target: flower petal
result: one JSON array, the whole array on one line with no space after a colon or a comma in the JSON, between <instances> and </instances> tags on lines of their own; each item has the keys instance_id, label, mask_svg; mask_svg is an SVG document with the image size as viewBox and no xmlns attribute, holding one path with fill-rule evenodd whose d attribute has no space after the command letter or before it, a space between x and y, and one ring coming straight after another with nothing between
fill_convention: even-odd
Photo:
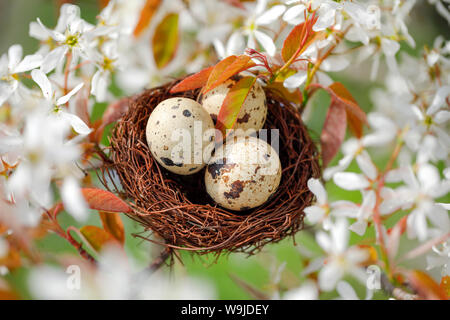
<instances>
[{"instance_id":1,"label":"flower petal","mask_svg":"<svg viewBox=\"0 0 450 320\"><path fill-rule=\"evenodd\" d=\"M31 72L32 79L38 84L41 89L44 96L47 100L52 100L53 92L52 86L49 80L44 72L38 69L36 69Z\"/></svg>"},{"instance_id":2,"label":"flower petal","mask_svg":"<svg viewBox=\"0 0 450 320\"><path fill-rule=\"evenodd\" d=\"M320 205L327 203L327 194L325 189L319 180L314 178L310 178L307 183L308 187L311 191L316 197L317 201Z\"/></svg>"},{"instance_id":3,"label":"flower petal","mask_svg":"<svg viewBox=\"0 0 450 320\"><path fill-rule=\"evenodd\" d=\"M338 172L333 176L333 180L336 185L343 189L348 190L361 190L366 188L369 187L370 183L369 182L363 175L354 173L344 172Z\"/></svg>"},{"instance_id":4,"label":"flower petal","mask_svg":"<svg viewBox=\"0 0 450 320\"><path fill-rule=\"evenodd\" d=\"M79 185L75 178L69 177L64 180L61 192L61 197L65 208L73 217L79 221L82 221L86 219L88 214L88 207L86 202L83 196Z\"/></svg>"},{"instance_id":5,"label":"flower petal","mask_svg":"<svg viewBox=\"0 0 450 320\"><path fill-rule=\"evenodd\" d=\"M279 18L284 12L286 8L284 5L275 5L266 11L255 20L255 24L258 25L267 25L273 22Z\"/></svg>"},{"instance_id":6,"label":"flower petal","mask_svg":"<svg viewBox=\"0 0 450 320\"><path fill-rule=\"evenodd\" d=\"M70 98L74 95L83 87L84 83L81 83L79 84L67 94L57 99L59 100L56 101L56 105L62 105L69 101Z\"/></svg>"},{"instance_id":7,"label":"flower petal","mask_svg":"<svg viewBox=\"0 0 450 320\"><path fill-rule=\"evenodd\" d=\"M46 74L50 72L55 69L58 64L63 60L68 50L69 49L65 46L61 46L56 48L47 54L43 61L40 69Z\"/></svg>"},{"instance_id":8,"label":"flower petal","mask_svg":"<svg viewBox=\"0 0 450 320\"><path fill-rule=\"evenodd\" d=\"M14 69L14 73L19 73L28 71L37 68L41 65L43 61L43 57L39 54L35 54L33 55L27 55Z\"/></svg>"},{"instance_id":9,"label":"flower petal","mask_svg":"<svg viewBox=\"0 0 450 320\"><path fill-rule=\"evenodd\" d=\"M8 68L12 71L19 63L22 58L23 51L21 46L17 44L16 45L12 45L8 50Z\"/></svg>"},{"instance_id":10,"label":"flower petal","mask_svg":"<svg viewBox=\"0 0 450 320\"><path fill-rule=\"evenodd\" d=\"M306 81L307 77L307 72L302 70L291 76L285 79L283 84L284 86L285 87L289 89L295 89L299 87Z\"/></svg>"},{"instance_id":11,"label":"flower petal","mask_svg":"<svg viewBox=\"0 0 450 320\"><path fill-rule=\"evenodd\" d=\"M81 135L85 135L89 134L92 130L77 116L73 114L67 112L61 111L60 116L70 124L74 130L76 132Z\"/></svg>"},{"instance_id":12,"label":"flower petal","mask_svg":"<svg viewBox=\"0 0 450 320\"><path fill-rule=\"evenodd\" d=\"M356 157L356 160L360 169L369 179L374 180L376 179L377 175L377 169L370 158L368 152L364 150L363 152Z\"/></svg>"},{"instance_id":13,"label":"flower petal","mask_svg":"<svg viewBox=\"0 0 450 320\"><path fill-rule=\"evenodd\" d=\"M254 33L254 35L256 39L261 45L267 53L271 56L275 55L276 49L275 45L273 41L269 36L264 33L257 30L255 30Z\"/></svg>"}]
</instances>

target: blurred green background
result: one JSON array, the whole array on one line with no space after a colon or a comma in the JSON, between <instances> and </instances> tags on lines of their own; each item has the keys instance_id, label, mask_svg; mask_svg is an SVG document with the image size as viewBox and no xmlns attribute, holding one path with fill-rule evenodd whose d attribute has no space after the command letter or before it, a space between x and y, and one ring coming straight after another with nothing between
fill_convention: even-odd
<instances>
[{"instance_id":1,"label":"blurred green background","mask_svg":"<svg viewBox=\"0 0 450 320\"><path fill-rule=\"evenodd\" d=\"M279 243L266 246L260 254L250 257L240 254L221 256L217 261L214 255L194 256L186 252L181 253L183 266L178 261L172 271L165 270L173 277L185 273L207 279L216 286L217 297L221 299L241 299L254 297L232 277L241 279L257 289L270 294L275 287L271 283L271 269L286 261L286 268L282 278L280 288L294 287L301 284L302 279L301 273L308 259L301 254L293 244L293 239L287 239ZM0 53L5 53L10 45L17 43L23 45L25 54L33 53L38 47L37 40L28 37L28 25L38 17L48 26L54 26L58 16L58 5L64 1L44 0L0 0ZM419 0L411 16L409 27L410 32L417 44L415 49L403 44L402 49L413 55L419 56L422 46L427 45L432 47L435 37L440 34L449 37L449 26L426 1ZM331 74L335 79L344 83L353 94L364 110L369 111L372 106L369 95L371 89L381 85L381 83L368 83L369 66L362 65L357 74ZM127 233L126 250L138 259L144 267L158 254L158 249L131 236L132 232L138 232L142 230L136 223L124 217ZM308 124L314 137L318 137L324 118L329 99L325 93L319 93L312 102L315 111ZM76 254L73 248L55 235L49 235L38 243L44 251L56 253L68 252ZM81 7L82 17L90 22L94 22L99 9L98 1L94 0L71 1ZM296 235L295 242L300 243L314 253L320 254L320 250L314 239L312 230L304 230ZM7 279L19 288L24 297L30 298L25 283L28 269L22 268L13 274L8 275ZM330 182L328 188L330 200L344 199L359 201L361 195L357 192L351 193L342 191ZM362 238L352 233L351 243L370 241L375 237L372 229ZM98 103L94 109L93 118L99 117L107 105ZM62 215L62 226L77 225L77 223L67 215ZM386 160L388 149L386 153L380 152L374 160L378 163L382 163ZM87 224L101 225L97 215L93 214L91 220ZM363 286L356 286L358 294L363 297L365 292ZM417 267L425 268L422 261L409 261ZM414 241L403 243L404 250L415 245ZM401 217L397 216L388 223L392 224ZM331 293L323 296L323 298L335 296ZM376 298L383 298L379 293ZM115 92L120 96L120 91Z\"/></svg>"}]
</instances>

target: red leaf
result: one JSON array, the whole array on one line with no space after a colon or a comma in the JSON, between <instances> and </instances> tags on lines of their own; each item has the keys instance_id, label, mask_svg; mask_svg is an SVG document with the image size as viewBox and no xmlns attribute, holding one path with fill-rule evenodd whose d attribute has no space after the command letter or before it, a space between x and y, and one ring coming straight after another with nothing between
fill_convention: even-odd
<instances>
[{"instance_id":1,"label":"red leaf","mask_svg":"<svg viewBox=\"0 0 450 320\"><path fill-rule=\"evenodd\" d=\"M109 105L108 106L103 114L102 119L102 125L105 126L120 119L128 110L129 105L129 98L125 97Z\"/></svg>"},{"instance_id":2,"label":"red leaf","mask_svg":"<svg viewBox=\"0 0 450 320\"><path fill-rule=\"evenodd\" d=\"M141 34L150 23L153 16L157 10L161 2L161 0L146 0L146 2L140 14L139 20L133 32L134 36L137 37Z\"/></svg>"},{"instance_id":3,"label":"red leaf","mask_svg":"<svg viewBox=\"0 0 450 320\"><path fill-rule=\"evenodd\" d=\"M237 56L233 55L222 60L215 65L210 74L207 81L205 86L203 88L203 93L207 92L211 86L215 83L224 72L237 58Z\"/></svg>"},{"instance_id":4,"label":"red leaf","mask_svg":"<svg viewBox=\"0 0 450 320\"><path fill-rule=\"evenodd\" d=\"M203 92L205 93L213 89L223 83L230 78L235 75L256 65L252 60L251 62L251 57L247 55L240 55L221 73L219 74L217 79L209 86L205 88Z\"/></svg>"},{"instance_id":5,"label":"red leaf","mask_svg":"<svg viewBox=\"0 0 450 320\"><path fill-rule=\"evenodd\" d=\"M417 270L413 270L408 273L408 280L411 285L422 299L431 300L447 300L447 297L445 293L441 288L438 283L437 283L427 274L422 271Z\"/></svg>"},{"instance_id":6,"label":"red leaf","mask_svg":"<svg viewBox=\"0 0 450 320\"><path fill-rule=\"evenodd\" d=\"M222 104L217 120L216 129L221 130L222 133L225 134L227 129L232 129L237 118L241 108L245 100L253 85L256 81L255 77L248 76L242 78L234 84L232 88L229 91Z\"/></svg>"},{"instance_id":7,"label":"red leaf","mask_svg":"<svg viewBox=\"0 0 450 320\"><path fill-rule=\"evenodd\" d=\"M157 27L154 34L152 41L153 54L155 62L158 68L163 68L172 60L176 53L178 46L179 41L178 22L179 18L178 14L173 13L166 15Z\"/></svg>"},{"instance_id":8,"label":"red leaf","mask_svg":"<svg viewBox=\"0 0 450 320\"><path fill-rule=\"evenodd\" d=\"M211 67L206 68L184 79L170 89L170 93L174 93L192 90L202 87L206 84L209 76L214 67L215 66L211 66Z\"/></svg>"},{"instance_id":9,"label":"red leaf","mask_svg":"<svg viewBox=\"0 0 450 320\"><path fill-rule=\"evenodd\" d=\"M279 81L275 81L269 84L268 84L266 88L283 99L285 99L296 104L300 104L302 100L302 98L301 93L299 89L295 89L292 93L287 89L284 87L283 82Z\"/></svg>"},{"instance_id":10,"label":"red leaf","mask_svg":"<svg viewBox=\"0 0 450 320\"><path fill-rule=\"evenodd\" d=\"M323 166L326 167L331 160L332 160L339 150L342 143L344 141L347 123L346 116L345 108L341 102L340 104L337 100L332 100L332 102L327 113L321 135L321 142L322 156Z\"/></svg>"},{"instance_id":11,"label":"red leaf","mask_svg":"<svg viewBox=\"0 0 450 320\"><path fill-rule=\"evenodd\" d=\"M361 109L356 101L350 93L343 84L338 82L334 82L329 88L336 98L340 100L344 104L347 115L347 119L350 129L356 137L361 138L363 131L363 125L367 122L366 115L362 109Z\"/></svg>"},{"instance_id":12,"label":"red leaf","mask_svg":"<svg viewBox=\"0 0 450 320\"><path fill-rule=\"evenodd\" d=\"M106 231L96 226L83 226L79 231L83 236L96 251L100 251L106 243L111 242L117 242L113 237L113 236Z\"/></svg>"},{"instance_id":13,"label":"red leaf","mask_svg":"<svg viewBox=\"0 0 450 320\"><path fill-rule=\"evenodd\" d=\"M91 209L112 212L118 212L127 213L131 212L131 209L126 202L125 202L112 193L108 191L100 189L90 188L82 188L82 192L84 197Z\"/></svg>"},{"instance_id":14,"label":"red leaf","mask_svg":"<svg viewBox=\"0 0 450 320\"><path fill-rule=\"evenodd\" d=\"M104 230L108 232L116 239L123 245L125 241L125 237L124 226L119 214L117 213L109 212L105 212L99 211L99 215L101 219Z\"/></svg>"},{"instance_id":15,"label":"red leaf","mask_svg":"<svg viewBox=\"0 0 450 320\"><path fill-rule=\"evenodd\" d=\"M314 24L317 20L317 18L312 18L303 23L295 26L286 38L283 44L282 50L281 52L284 62L288 61L296 54L294 60L303 52L315 41L325 36L325 32L314 32L312 28Z\"/></svg>"}]
</instances>

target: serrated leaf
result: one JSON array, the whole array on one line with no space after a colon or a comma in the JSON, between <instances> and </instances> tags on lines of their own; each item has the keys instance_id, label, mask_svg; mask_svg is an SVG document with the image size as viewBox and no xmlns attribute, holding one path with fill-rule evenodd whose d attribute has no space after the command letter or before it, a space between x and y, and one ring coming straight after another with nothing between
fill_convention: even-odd
<instances>
[{"instance_id":1,"label":"serrated leaf","mask_svg":"<svg viewBox=\"0 0 450 320\"><path fill-rule=\"evenodd\" d=\"M214 84L223 73L237 58L237 56L233 55L222 60L216 64L212 70L204 87L203 88L202 92L204 93L208 91L210 87Z\"/></svg>"},{"instance_id":2,"label":"serrated leaf","mask_svg":"<svg viewBox=\"0 0 450 320\"><path fill-rule=\"evenodd\" d=\"M163 68L172 60L176 53L178 47L179 41L179 37L178 22L179 18L178 14L170 13L164 17L157 27L153 36L152 42L153 54L155 62L158 68Z\"/></svg>"},{"instance_id":3,"label":"serrated leaf","mask_svg":"<svg viewBox=\"0 0 450 320\"><path fill-rule=\"evenodd\" d=\"M362 109L361 109L356 101L351 94L345 87L342 83L338 82L334 82L329 88L334 94L336 98L342 102L345 107L349 127L352 132L357 138L361 138L363 133L363 126L367 121L366 115Z\"/></svg>"},{"instance_id":4,"label":"serrated leaf","mask_svg":"<svg viewBox=\"0 0 450 320\"><path fill-rule=\"evenodd\" d=\"M321 134L321 145L323 166L326 167L331 160L332 160L339 150L341 145L344 140L346 131L347 124L347 120L345 108L342 103L332 99L332 101L328 110Z\"/></svg>"},{"instance_id":5,"label":"serrated leaf","mask_svg":"<svg viewBox=\"0 0 450 320\"><path fill-rule=\"evenodd\" d=\"M217 120L216 129L220 130L224 137L227 129L232 129L235 123L240 111L242 106L252 87L256 81L255 77L248 76L242 78L234 84L232 88L229 91L222 104Z\"/></svg>"},{"instance_id":6,"label":"serrated leaf","mask_svg":"<svg viewBox=\"0 0 450 320\"><path fill-rule=\"evenodd\" d=\"M110 233L96 226L83 226L79 231L83 236L96 251L101 251L101 250L104 246L106 244L110 242L117 242Z\"/></svg>"},{"instance_id":7,"label":"serrated leaf","mask_svg":"<svg viewBox=\"0 0 450 320\"><path fill-rule=\"evenodd\" d=\"M422 299L433 300L448 300L446 295L441 288L429 275L422 271L418 270L413 270L408 273L408 278L409 282Z\"/></svg>"},{"instance_id":8,"label":"serrated leaf","mask_svg":"<svg viewBox=\"0 0 450 320\"><path fill-rule=\"evenodd\" d=\"M215 81L205 88L203 92L205 93L215 88L226 81L233 76L256 65L252 60L251 62L251 57L247 55L241 55L236 57L233 62L224 69L222 73L220 73Z\"/></svg>"},{"instance_id":9,"label":"serrated leaf","mask_svg":"<svg viewBox=\"0 0 450 320\"><path fill-rule=\"evenodd\" d=\"M125 237L124 226L119 214L118 213L108 212L104 212L100 211L99 214L104 229L108 232L116 239L123 245L125 241Z\"/></svg>"},{"instance_id":10,"label":"serrated leaf","mask_svg":"<svg viewBox=\"0 0 450 320\"><path fill-rule=\"evenodd\" d=\"M134 36L137 37L147 28L150 23L152 18L159 7L161 2L161 0L146 0L145 4L141 10L138 22L133 32Z\"/></svg>"},{"instance_id":11,"label":"serrated leaf","mask_svg":"<svg viewBox=\"0 0 450 320\"><path fill-rule=\"evenodd\" d=\"M180 92L197 89L202 87L206 84L210 74L214 67L215 66L211 66L211 67L206 68L188 77L187 77L178 83L170 89L170 93L175 93Z\"/></svg>"},{"instance_id":12,"label":"serrated leaf","mask_svg":"<svg viewBox=\"0 0 450 320\"><path fill-rule=\"evenodd\" d=\"M118 212L127 213L131 212L131 209L126 202L119 198L111 192L105 190L93 188L82 188L81 190L84 197L86 201L91 209L112 212Z\"/></svg>"}]
</instances>

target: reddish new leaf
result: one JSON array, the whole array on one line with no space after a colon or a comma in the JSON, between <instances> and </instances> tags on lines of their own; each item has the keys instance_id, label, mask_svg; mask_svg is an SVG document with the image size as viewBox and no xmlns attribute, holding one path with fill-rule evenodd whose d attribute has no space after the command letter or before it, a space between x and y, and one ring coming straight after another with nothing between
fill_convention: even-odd
<instances>
[{"instance_id":1,"label":"reddish new leaf","mask_svg":"<svg viewBox=\"0 0 450 320\"><path fill-rule=\"evenodd\" d=\"M203 88L202 92L204 93L208 91L209 91L210 87L215 83L228 67L233 64L237 58L237 56L233 55L222 60L216 64L212 70L204 87Z\"/></svg>"},{"instance_id":2,"label":"reddish new leaf","mask_svg":"<svg viewBox=\"0 0 450 320\"><path fill-rule=\"evenodd\" d=\"M272 92L280 97L280 98L285 99L298 105L299 104L301 103L302 99L301 93L299 89L295 89L292 93L285 87L284 86L282 81L275 81L267 85L267 89L268 89Z\"/></svg>"},{"instance_id":3,"label":"reddish new leaf","mask_svg":"<svg viewBox=\"0 0 450 320\"><path fill-rule=\"evenodd\" d=\"M344 141L347 123L346 113L345 108L342 103L336 100L332 99L332 102L327 113L321 135L321 142L322 156L323 166L326 167L331 160L332 160L339 150L342 143Z\"/></svg>"},{"instance_id":4,"label":"reddish new leaf","mask_svg":"<svg viewBox=\"0 0 450 320\"><path fill-rule=\"evenodd\" d=\"M158 68L163 68L172 60L176 53L178 47L179 41L179 37L178 22L179 18L178 14L173 13L166 15L159 25L157 27L154 34L152 41L153 54L155 62Z\"/></svg>"},{"instance_id":5,"label":"reddish new leaf","mask_svg":"<svg viewBox=\"0 0 450 320\"><path fill-rule=\"evenodd\" d=\"M240 55L224 70L212 84L204 89L204 93L208 92L226 81L233 76L256 65L252 60L251 62L251 57L247 55Z\"/></svg>"},{"instance_id":6,"label":"reddish new leaf","mask_svg":"<svg viewBox=\"0 0 450 320\"><path fill-rule=\"evenodd\" d=\"M131 210L127 203L122 200L112 193L108 191L100 189L92 188L82 188L82 193L86 201L91 209L112 212L116 212L129 213Z\"/></svg>"},{"instance_id":7,"label":"reddish new leaf","mask_svg":"<svg viewBox=\"0 0 450 320\"><path fill-rule=\"evenodd\" d=\"M174 93L192 90L203 87L207 82L210 74L214 67L215 66L211 66L211 67L206 68L184 79L170 89L170 93Z\"/></svg>"},{"instance_id":8,"label":"reddish new leaf","mask_svg":"<svg viewBox=\"0 0 450 320\"><path fill-rule=\"evenodd\" d=\"M117 213L109 212L105 212L99 211L99 215L101 219L104 230L108 232L116 239L123 245L125 241L125 237L124 226L119 214Z\"/></svg>"},{"instance_id":9,"label":"reddish new leaf","mask_svg":"<svg viewBox=\"0 0 450 320\"><path fill-rule=\"evenodd\" d=\"M347 119L350 129L356 137L361 138L363 133L363 125L367 122L366 115L362 109L361 109L356 101L351 94L345 87L342 83L335 82L328 87L334 95L342 102L345 108L347 115Z\"/></svg>"},{"instance_id":10,"label":"reddish new leaf","mask_svg":"<svg viewBox=\"0 0 450 320\"><path fill-rule=\"evenodd\" d=\"M422 271L417 270L413 270L408 273L408 279L411 286L412 286L422 299L433 300L447 300L447 297L445 293L441 288L438 283L437 283L427 274Z\"/></svg>"},{"instance_id":11,"label":"reddish new leaf","mask_svg":"<svg viewBox=\"0 0 450 320\"><path fill-rule=\"evenodd\" d=\"M147 27L150 23L153 16L157 10L161 2L161 0L146 0L146 2L142 10L141 11L139 19L137 25L136 25L133 33L135 37L138 37Z\"/></svg>"},{"instance_id":12,"label":"reddish new leaf","mask_svg":"<svg viewBox=\"0 0 450 320\"><path fill-rule=\"evenodd\" d=\"M284 61L285 62L289 61L295 54L294 60L302 53L315 41L321 39L325 37L325 32L314 32L312 28L317 18L314 18L295 26L286 38L283 44L281 54Z\"/></svg>"},{"instance_id":13,"label":"reddish new leaf","mask_svg":"<svg viewBox=\"0 0 450 320\"><path fill-rule=\"evenodd\" d=\"M232 129L235 123L240 111L243 104L246 98L252 87L256 81L255 77L248 76L242 78L234 84L232 88L229 91L222 104L217 120L216 129L220 130L224 137L227 129Z\"/></svg>"},{"instance_id":14,"label":"reddish new leaf","mask_svg":"<svg viewBox=\"0 0 450 320\"><path fill-rule=\"evenodd\" d=\"M126 97L112 103L108 106L103 114L102 119L102 125L105 126L120 119L128 110L130 98Z\"/></svg>"},{"instance_id":15,"label":"reddish new leaf","mask_svg":"<svg viewBox=\"0 0 450 320\"><path fill-rule=\"evenodd\" d=\"M106 243L111 242L117 242L113 237L113 236L106 231L96 226L83 226L79 231L92 247L94 250L99 251L103 248Z\"/></svg>"}]
</instances>

